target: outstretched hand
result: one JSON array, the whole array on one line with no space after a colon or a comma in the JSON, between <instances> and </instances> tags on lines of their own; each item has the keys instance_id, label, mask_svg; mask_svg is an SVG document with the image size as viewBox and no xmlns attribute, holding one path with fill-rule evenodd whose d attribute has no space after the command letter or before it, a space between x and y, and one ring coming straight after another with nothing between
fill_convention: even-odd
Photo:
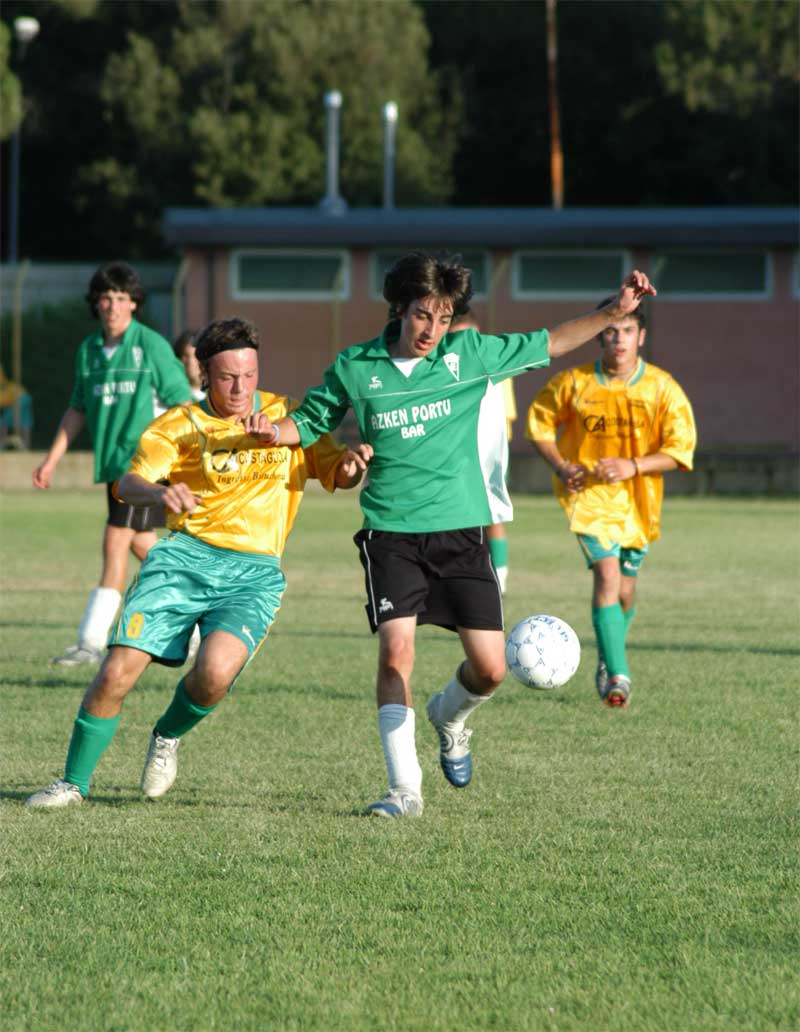
<instances>
[{"instance_id":1,"label":"outstretched hand","mask_svg":"<svg viewBox=\"0 0 800 1032\"><path fill-rule=\"evenodd\" d=\"M623 314L628 314L636 309L644 296L649 295L655 296L657 292L647 276L639 270L633 270L624 280L617 295L617 303Z\"/></svg>"}]
</instances>

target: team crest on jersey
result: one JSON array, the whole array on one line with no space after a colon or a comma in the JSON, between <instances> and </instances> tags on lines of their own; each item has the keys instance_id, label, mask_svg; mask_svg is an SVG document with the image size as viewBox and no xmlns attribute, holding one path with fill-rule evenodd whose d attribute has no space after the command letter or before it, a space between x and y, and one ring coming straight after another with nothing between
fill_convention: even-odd
<instances>
[{"instance_id":1,"label":"team crest on jersey","mask_svg":"<svg viewBox=\"0 0 800 1032\"><path fill-rule=\"evenodd\" d=\"M141 367L143 356L143 350L137 346L132 347L132 353L134 360L137 369Z\"/></svg>"},{"instance_id":2,"label":"team crest on jersey","mask_svg":"<svg viewBox=\"0 0 800 1032\"><path fill-rule=\"evenodd\" d=\"M369 383L368 388L369 390L380 389L383 387L382 381L380 379L377 375L373 375Z\"/></svg>"},{"instance_id":3,"label":"team crest on jersey","mask_svg":"<svg viewBox=\"0 0 800 1032\"><path fill-rule=\"evenodd\" d=\"M460 360L458 355L453 353L447 353L444 357L444 361L448 369L453 376L455 380L459 381L460 375Z\"/></svg>"}]
</instances>

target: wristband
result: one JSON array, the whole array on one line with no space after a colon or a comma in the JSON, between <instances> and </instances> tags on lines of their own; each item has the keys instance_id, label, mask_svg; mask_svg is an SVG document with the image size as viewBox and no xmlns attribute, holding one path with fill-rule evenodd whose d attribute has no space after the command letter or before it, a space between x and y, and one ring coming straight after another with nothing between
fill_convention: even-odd
<instances>
[{"instance_id":1,"label":"wristband","mask_svg":"<svg viewBox=\"0 0 800 1032\"><path fill-rule=\"evenodd\" d=\"M638 461L636 457L631 457L631 461L633 462L635 469L635 475L641 475L642 471L639 465Z\"/></svg>"},{"instance_id":2,"label":"wristband","mask_svg":"<svg viewBox=\"0 0 800 1032\"><path fill-rule=\"evenodd\" d=\"M280 438L280 428L278 424L273 424L274 437L271 443L273 447L278 445Z\"/></svg>"}]
</instances>

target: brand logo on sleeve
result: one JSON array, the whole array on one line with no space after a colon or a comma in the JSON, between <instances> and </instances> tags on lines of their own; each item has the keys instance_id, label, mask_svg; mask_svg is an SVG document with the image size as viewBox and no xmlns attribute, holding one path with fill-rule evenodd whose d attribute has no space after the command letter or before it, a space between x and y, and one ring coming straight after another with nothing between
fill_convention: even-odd
<instances>
[{"instance_id":1,"label":"brand logo on sleeve","mask_svg":"<svg viewBox=\"0 0 800 1032\"><path fill-rule=\"evenodd\" d=\"M373 375L369 383L368 388L369 390L382 389L383 385L382 382L377 375Z\"/></svg>"},{"instance_id":2,"label":"brand logo on sleeve","mask_svg":"<svg viewBox=\"0 0 800 1032\"><path fill-rule=\"evenodd\" d=\"M457 382L460 378L460 360L458 355L453 353L447 353L444 357L444 361L449 371Z\"/></svg>"}]
</instances>

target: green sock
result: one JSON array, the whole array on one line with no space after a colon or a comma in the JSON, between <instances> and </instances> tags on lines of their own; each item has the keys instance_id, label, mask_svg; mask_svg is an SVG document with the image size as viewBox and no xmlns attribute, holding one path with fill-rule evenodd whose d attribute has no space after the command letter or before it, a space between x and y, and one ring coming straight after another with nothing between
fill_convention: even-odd
<instances>
[{"instance_id":1,"label":"green sock","mask_svg":"<svg viewBox=\"0 0 800 1032\"><path fill-rule=\"evenodd\" d=\"M159 736L173 738L180 738L194 727L214 709L217 704L205 708L200 706L191 699L186 692L184 686L185 678L181 678L176 687L173 699L168 708L155 724L155 731Z\"/></svg>"},{"instance_id":2,"label":"green sock","mask_svg":"<svg viewBox=\"0 0 800 1032\"><path fill-rule=\"evenodd\" d=\"M628 611L624 611L623 614L625 626L625 635L626 639L631 624L634 618L636 610L636 606L634 604Z\"/></svg>"},{"instance_id":3,"label":"green sock","mask_svg":"<svg viewBox=\"0 0 800 1032\"><path fill-rule=\"evenodd\" d=\"M80 707L74 725L65 766L64 780L78 787L83 797L88 796L91 777L104 751L111 741L115 733L121 716L110 718L101 718L93 716Z\"/></svg>"},{"instance_id":4,"label":"green sock","mask_svg":"<svg viewBox=\"0 0 800 1032\"><path fill-rule=\"evenodd\" d=\"M599 653L603 657L607 667L609 676L620 674L630 678L625 652L625 620L620 604L596 608L592 608L592 620L597 640Z\"/></svg>"},{"instance_id":5,"label":"green sock","mask_svg":"<svg viewBox=\"0 0 800 1032\"><path fill-rule=\"evenodd\" d=\"M495 569L508 565L508 539L495 539L489 538L489 547L492 560Z\"/></svg>"}]
</instances>

